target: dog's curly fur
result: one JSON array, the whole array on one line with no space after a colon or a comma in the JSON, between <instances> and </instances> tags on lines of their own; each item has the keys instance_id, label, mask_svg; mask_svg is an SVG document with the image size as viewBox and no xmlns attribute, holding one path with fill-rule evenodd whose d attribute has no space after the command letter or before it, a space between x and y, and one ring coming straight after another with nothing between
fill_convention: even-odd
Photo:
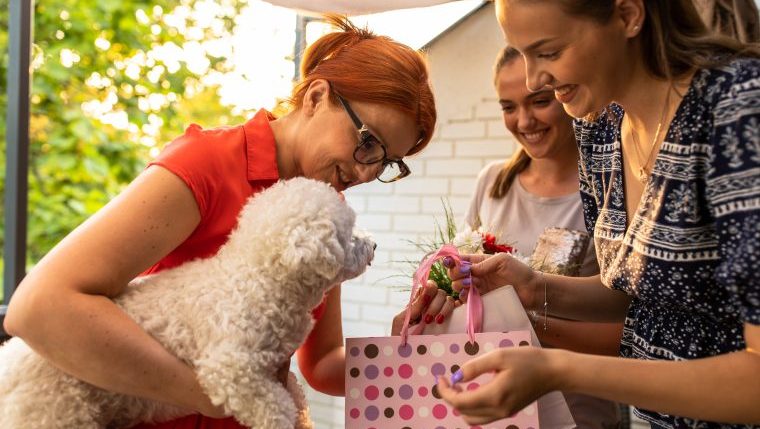
<instances>
[{"instance_id":1,"label":"dog's curly fur","mask_svg":"<svg viewBox=\"0 0 760 429\"><path fill-rule=\"evenodd\" d=\"M188 262L179 267L133 280L125 292L115 300L136 322L175 355L193 367L203 388L214 404L221 405L242 424L253 428L288 429L311 426L303 393L291 372L287 390L276 379L276 371L305 339L313 324L311 312L332 285L361 274L374 256L374 243L368 238L353 234L355 214L329 185L309 179L298 178L277 183L249 200L240 214L237 227L215 257ZM160 421L188 414L185 410L148 400L107 392L63 373L34 352L21 339L13 338L0 349L0 428L80 428L127 427L139 421Z\"/></svg>"}]
</instances>

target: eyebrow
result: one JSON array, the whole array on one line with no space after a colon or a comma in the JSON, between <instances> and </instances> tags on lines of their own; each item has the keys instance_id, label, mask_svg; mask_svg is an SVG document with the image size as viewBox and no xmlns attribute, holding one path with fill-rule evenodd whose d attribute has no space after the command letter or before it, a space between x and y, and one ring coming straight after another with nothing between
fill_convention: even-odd
<instances>
[{"instance_id":1,"label":"eyebrow","mask_svg":"<svg viewBox=\"0 0 760 429\"><path fill-rule=\"evenodd\" d=\"M536 50L540 47L545 44L553 41L557 39L557 37L552 37L554 38L548 38L539 40L529 45L524 49L523 50L524 53L528 53L532 52Z\"/></svg>"},{"instance_id":2,"label":"eyebrow","mask_svg":"<svg viewBox=\"0 0 760 429\"><path fill-rule=\"evenodd\" d=\"M543 89L536 92L532 92L526 97L529 101L537 97L544 95L546 95L553 92L552 90L544 89ZM517 104L514 100L506 99L499 99L499 104L510 103Z\"/></svg>"}]
</instances>

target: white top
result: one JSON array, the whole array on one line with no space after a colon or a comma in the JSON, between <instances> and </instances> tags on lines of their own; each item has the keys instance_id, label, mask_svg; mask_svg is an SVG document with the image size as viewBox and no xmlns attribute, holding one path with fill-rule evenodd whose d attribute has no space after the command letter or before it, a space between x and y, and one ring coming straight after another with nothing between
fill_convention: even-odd
<instances>
[{"instance_id":1,"label":"white top","mask_svg":"<svg viewBox=\"0 0 760 429\"><path fill-rule=\"evenodd\" d=\"M539 237L547 227L558 227L586 232L582 204L579 192L557 197L539 197L527 191L516 177L506 195L498 200L489 196L492 185L504 165L504 161L497 161L489 164L479 173L475 191L465 217L465 223L471 228L477 228L495 235L498 243L511 245L522 255L529 256L533 253ZM591 276L599 273L593 243L591 239L580 272L580 276Z\"/></svg>"}]
</instances>

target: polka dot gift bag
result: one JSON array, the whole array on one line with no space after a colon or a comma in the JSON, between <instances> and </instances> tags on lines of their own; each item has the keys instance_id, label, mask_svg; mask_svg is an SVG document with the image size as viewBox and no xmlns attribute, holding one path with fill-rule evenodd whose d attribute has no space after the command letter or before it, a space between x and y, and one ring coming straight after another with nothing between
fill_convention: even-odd
<instances>
[{"instance_id":1,"label":"polka dot gift bag","mask_svg":"<svg viewBox=\"0 0 760 429\"><path fill-rule=\"evenodd\" d=\"M428 333L423 322L410 328L408 312L400 337L386 337L347 338L346 412L345 427L351 429L464 429L469 427L453 408L441 399L436 387L436 377L443 376L449 377L459 369L459 365L474 357L500 347L516 347L534 344L530 325L521 306L519 308L528 326L522 329L501 329L491 332L480 332L489 305L485 307L477 291L471 290L467 304L457 308L458 316L453 315L447 323L434 326L442 332ZM538 405L534 402L510 418L483 425L481 429L539 429ZM438 259L448 256L460 258L455 246L447 245L425 259L415 274L411 295L427 280L430 265ZM485 374L461 387L474 390L492 378L493 374ZM573 428L574 424L568 426L548 426L555 428ZM450 325L453 334L441 329ZM455 318L459 324L455 330L453 325ZM567 409L562 398L562 405Z\"/></svg>"}]
</instances>

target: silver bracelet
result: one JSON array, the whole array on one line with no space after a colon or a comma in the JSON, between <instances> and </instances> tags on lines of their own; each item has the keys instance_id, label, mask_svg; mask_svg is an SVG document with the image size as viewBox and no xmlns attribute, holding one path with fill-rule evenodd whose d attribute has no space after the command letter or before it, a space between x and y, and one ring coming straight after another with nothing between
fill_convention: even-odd
<instances>
[{"instance_id":1,"label":"silver bracelet","mask_svg":"<svg viewBox=\"0 0 760 429\"><path fill-rule=\"evenodd\" d=\"M546 280L544 272L540 271L539 272L541 275L543 281L544 289L544 301L543 306L544 320L544 324L543 328L545 332L547 331L548 327L548 310L547 287L547 280Z\"/></svg>"}]
</instances>

